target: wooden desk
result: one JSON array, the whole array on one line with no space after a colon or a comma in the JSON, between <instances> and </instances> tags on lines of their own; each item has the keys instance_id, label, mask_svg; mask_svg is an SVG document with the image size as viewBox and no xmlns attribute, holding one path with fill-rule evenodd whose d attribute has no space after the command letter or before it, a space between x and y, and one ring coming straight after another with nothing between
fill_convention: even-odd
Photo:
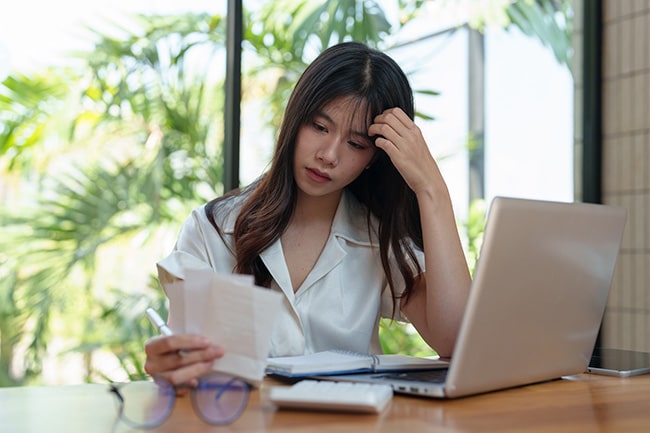
<instances>
[{"instance_id":1,"label":"wooden desk","mask_svg":"<svg viewBox=\"0 0 650 433\"><path fill-rule=\"evenodd\" d=\"M252 392L249 404L242 417L229 426L217 427L205 424L194 414L189 397L178 398L173 414L162 426L149 431L182 433L215 432L258 432L307 433L320 432L337 433L392 432L407 433L430 432L581 432L650 432L650 375L622 379L591 375L581 375L566 379L450 401L435 400L395 395L388 409L379 415L328 413L277 410L267 399L268 388L277 384L267 379L260 389ZM95 433L125 432L132 431L122 423L115 424L116 405L104 384L87 384L74 386L7 388L0 388L0 433L42 432Z\"/></svg>"}]
</instances>

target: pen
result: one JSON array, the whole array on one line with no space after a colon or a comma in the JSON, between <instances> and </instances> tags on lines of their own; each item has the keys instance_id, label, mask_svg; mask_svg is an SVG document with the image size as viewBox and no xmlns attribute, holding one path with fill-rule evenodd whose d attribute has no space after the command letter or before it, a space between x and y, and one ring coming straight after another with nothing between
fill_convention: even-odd
<instances>
[{"instance_id":1,"label":"pen","mask_svg":"<svg viewBox=\"0 0 650 433\"><path fill-rule=\"evenodd\" d=\"M145 313L150 321L156 328L160 333L161 335L168 336L173 335L173 333L166 323L163 320L157 312L152 308L147 308Z\"/></svg>"},{"instance_id":2,"label":"pen","mask_svg":"<svg viewBox=\"0 0 650 433\"><path fill-rule=\"evenodd\" d=\"M174 335L172 331L165 322L156 311L152 308L147 308L145 312L147 317L153 325L157 328L161 335L165 336L169 336ZM179 356L184 357L186 356L187 352L183 350L178 350L177 352Z\"/></svg>"}]
</instances>

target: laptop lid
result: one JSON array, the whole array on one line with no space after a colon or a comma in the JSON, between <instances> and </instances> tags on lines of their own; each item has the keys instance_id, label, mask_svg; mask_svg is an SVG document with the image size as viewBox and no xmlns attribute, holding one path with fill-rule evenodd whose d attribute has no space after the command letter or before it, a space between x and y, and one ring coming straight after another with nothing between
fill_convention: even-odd
<instances>
[{"instance_id":1,"label":"laptop lid","mask_svg":"<svg viewBox=\"0 0 650 433\"><path fill-rule=\"evenodd\" d=\"M402 372L395 374L357 374L328 378L334 380L390 383L396 392L432 397L459 397L549 380L586 371L604 312L618 254L626 217L625 208L594 204L553 202L524 199L497 197L492 202L486 224L482 246L457 342L447 373L441 380L422 379L429 372Z\"/></svg>"},{"instance_id":2,"label":"laptop lid","mask_svg":"<svg viewBox=\"0 0 650 433\"><path fill-rule=\"evenodd\" d=\"M448 374L445 393L450 398L548 380L584 372L589 362L604 311L620 247L626 216L625 208L583 203L566 203L498 197L493 200L485 228L483 243L462 325Z\"/></svg>"}]
</instances>

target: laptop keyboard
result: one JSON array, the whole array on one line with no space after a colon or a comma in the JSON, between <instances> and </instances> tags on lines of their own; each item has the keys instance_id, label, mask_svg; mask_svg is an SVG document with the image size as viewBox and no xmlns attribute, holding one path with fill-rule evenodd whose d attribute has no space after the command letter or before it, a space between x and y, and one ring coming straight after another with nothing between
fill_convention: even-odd
<instances>
[{"instance_id":1,"label":"laptop keyboard","mask_svg":"<svg viewBox=\"0 0 650 433\"><path fill-rule=\"evenodd\" d=\"M444 369L426 370L402 372L385 373L381 375L382 378L412 381L424 381L434 383L444 383L447 375L448 369Z\"/></svg>"}]
</instances>

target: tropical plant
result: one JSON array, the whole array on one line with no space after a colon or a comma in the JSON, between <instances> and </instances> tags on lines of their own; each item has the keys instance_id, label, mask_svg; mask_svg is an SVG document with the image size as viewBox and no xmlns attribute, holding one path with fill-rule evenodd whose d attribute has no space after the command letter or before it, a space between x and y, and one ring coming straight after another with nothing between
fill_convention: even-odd
<instances>
[{"instance_id":1,"label":"tropical plant","mask_svg":"<svg viewBox=\"0 0 650 433\"><path fill-rule=\"evenodd\" d=\"M571 40L573 17L573 0L496 0L492 1L466 0L472 5L475 12L468 17L468 25L472 28L482 31L489 25L507 29L516 28L526 35L535 38L550 49L558 62L570 68L572 53Z\"/></svg>"},{"instance_id":2,"label":"tropical plant","mask_svg":"<svg viewBox=\"0 0 650 433\"><path fill-rule=\"evenodd\" d=\"M279 126L284 106L297 79L310 61L323 49L331 45L348 40L362 41L372 47L384 49L388 48L386 41L388 36L398 33L404 26L417 17L421 7L427 0L400 0L388 1L346 0L342 1L326 0L283 0L274 2L267 2L258 10L251 12L244 34L245 46L254 51L257 63L249 69L246 79L266 81L270 76L275 84L270 94L270 103L265 114L269 125ZM398 12L397 19L390 19L382 5L391 3Z\"/></svg>"},{"instance_id":3,"label":"tropical plant","mask_svg":"<svg viewBox=\"0 0 650 433\"><path fill-rule=\"evenodd\" d=\"M573 0L520 0L511 3L506 10L510 22L528 36L536 38L551 49L557 61L571 70L572 66L572 49L571 40L573 17Z\"/></svg>"},{"instance_id":4,"label":"tropical plant","mask_svg":"<svg viewBox=\"0 0 650 433\"><path fill-rule=\"evenodd\" d=\"M22 381L35 376L46 349L53 318L79 317L81 321L69 331L87 347L100 344L92 341L98 317L109 317L119 311L98 301L103 290L124 283L110 279L121 274L117 269L103 281L97 280L100 270L111 266L104 262L106 250L115 247L143 248L165 223L178 221L191 207L218 193L222 169L220 150L221 128L215 119L222 110L222 90L219 82L208 79L209 67L192 69L192 59L214 58L214 51L223 41L223 19L203 14L174 17L140 17L144 33L118 38L100 34L96 49L87 56L87 71L75 78L82 83L75 87L69 81L34 87L34 80L9 78L4 83L5 92L12 91L3 101L12 108L5 116L14 116L2 132L5 153L13 166L26 166L27 145L32 148L45 145L37 131L46 127L26 120L51 121L48 108L70 97L68 91L76 94L77 103L67 126L69 141L77 146L64 171L40 183L35 207L21 209L19 213L4 212L2 250L12 252L2 257L1 270L12 277L3 281L2 292L8 301L4 303L1 340L10 348L3 350L2 369L8 377L15 342L26 343L27 362ZM38 97L53 88L62 90L42 99ZM152 271L150 265L141 270L146 274ZM131 289L142 294L146 287ZM86 365L92 366L90 351Z\"/></svg>"}]
</instances>

